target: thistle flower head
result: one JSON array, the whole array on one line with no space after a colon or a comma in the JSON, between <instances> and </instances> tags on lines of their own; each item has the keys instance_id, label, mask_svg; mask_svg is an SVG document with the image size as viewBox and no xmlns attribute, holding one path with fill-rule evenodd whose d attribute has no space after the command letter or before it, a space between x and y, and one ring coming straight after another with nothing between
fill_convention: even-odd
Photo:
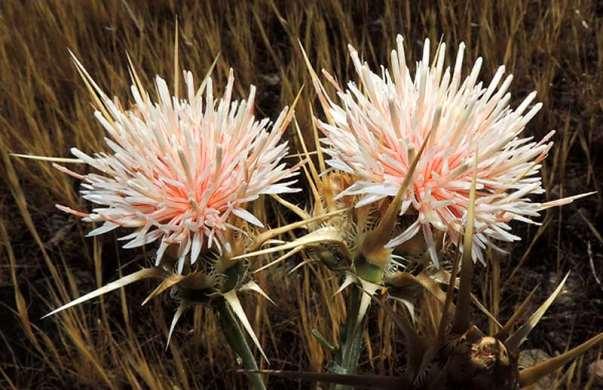
<instances>
[{"instance_id":1,"label":"thistle flower head","mask_svg":"<svg viewBox=\"0 0 603 390\"><path fill-rule=\"evenodd\" d=\"M99 98L98 111L94 114L107 132L106 144L109 152L88 155L76 148L70 150L77 158L94 169L93 173L81 175L62 167L58 167L82 180L81 191L82 197L98 206L89 213L83 213L61 206L57 207L75 214L90 222L102 222L101 226L91 231L90 236L104 233L119 227L134 228L134 232L121 238L128 241L123 247L132 248L160 240L157 258L158 264L168 245L177 245L180 271L188 254L193 264L204 247L221 250L225 230L234 229L238 219L262 227L261 222L245 206L263 194L276 194L294 191L291 178L297 173L282 161L288 150L287 142L279 142L292 116L292 110L285 108L273 123L266 119L256 120L254 113L255 88L252 86L247 100L233 100L234 77L231 69L223 96L217 99L213 94L212 79L208 75L196 90L191 72L184 72L185 97L172 96L164 80L156 76L157 100L153 100L141 86L136 75L131 90L135 105L127 110L105 96L76 59L78 69Z\"/></svg>"},{"instance_id":2,"label":"thistle flower head","mask_svg":"<svg viewBox=\"0 0 603 390\"><path fill-rule=\"evenodd\" d=\"M445 66L445 43L438 45L434 59L430 61L430 41L425 39L422 59L417 63L414 78L406 64L402 36L397 37L397 50L392 51L390 69L382 67L377 74L361 61L356 50L350 47L351 56L360 83L349 82L345 90L338 86L338 101L330 100L321 85L317 86L328 121L317 121L325 137L322 141L331 167L353 175L356 181L338 196L358 195L356 206L363 206L395 195L408 174L412 162L424 141L428 138L402 202L401 214L416 215L416 220L387 245L394 248L421 232L433 261L438 262L435 237L442 236L452 243L460 243L467 216L472 178L476 176L475 234L473 238L473 256L483 261L482 250L488 246L496 248L494 241L514 241L520 238L510 232L509 222L513 220L529 222L544 208L572 200L546 204L530 201L530 196L544 192L540 175L541 162L552 146L552 131L539 141L521 135L526 125L542 107L541 103L533 104L534 91L515 109L509 107L511 76L504 77L504 66L499 67L490 83L486 85L478 81L482 58L476 61L469 75L463 79L461 75L464 45L460 45L453 68Z\"/></svg>"}]
</instances>

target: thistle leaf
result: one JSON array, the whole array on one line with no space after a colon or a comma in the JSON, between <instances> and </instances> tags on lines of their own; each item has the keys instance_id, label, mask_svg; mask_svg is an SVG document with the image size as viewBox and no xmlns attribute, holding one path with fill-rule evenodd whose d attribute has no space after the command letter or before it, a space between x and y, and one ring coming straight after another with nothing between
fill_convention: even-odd
<instances>
[{"instance_id":1,"label":"thistle leaf","mask_svg":"<svg viewBox=\"0 0 603 390\"><path fill-rule=\"evenodd\" d=\"M362 287L362 293L360 303L358 310L356 321L356 326L358 326L362 321L368 309L373 296L377 290L381 289L383 287L371 282L366 281L358 277L358 279Z\"/></svg>"},{"instance_id":2,"label":"thistle leaf","mask_svg":"<svg viewBox=\"0 0 603 390\"><path fill-rule=\"evenodd\" d=\"M269 301L273 304L276 305L276 304L267 294L255 281L251 280L244 285L238 290L242 292L245 291L252 291L257 293Z\"/></svg>"},{"instance_id":3,"label":"thistle leaf","mask_svg":"<svg viewBox=\"0 0 603 390\"><path fill-rule=\"evenodd\" d=\"M502 328L502 326L498 320L496 318L479 300L474 294L470 294L471 300L480 311L487 316L489 320L499 328Z\"/></svg>"},{"instance_id":4,"label":"thistle leaf","mask_svg":"<svg viewBox=\"0 0 603 390\"><path fill-rule=\"evenodd\" d=\"M457 286L457 282L456 284L459 261L459 257L455 256L451 271L448 277L448 286L443 307L442 313L438 327L436 342L439 347L444 344L448 331L449 315L454 310L453 298L455 289Z\"/></svg>"},{"instance_id":5,"label":"thistle leaf","mask_svg":"<svg viewBox=\"0 0 603 390\"><path fill-rule=\"evenodd\" d=\"M336 243L345 247L345 243L339 231L333 227L327 226L307 234L293 241L277 246L239 255L232 258L234 260L245 258L253 257L296 248L309 246L317 244L332 243Z\"/></svg>"},{"instance_id":6,"label":"thistle leaf","mask_svg":"<svg viewBox=\"0 0 603 390\"><path fill-rule=\"evenodd\" d=\"M534 328L551 305L562 290L565 283L570 273L568 272L556 289L547 299L530 317L525 324L518 329L506 339L505 344L509 350L514 352L518 350L529 334Z\"/></svg>"},{"instance_id":7,"label":"thistle leaf","mask_svg":"<svg viewBox=\"0 0 603 390\"><path fill-rule=\"evenodd\" d=\"M185 304L181 303L178 307L175 313L171 323L167 341L166 346L166 352L168 348L171 340L172 335L176 325L180 318L186 308Z\"/></svg>"},{"instance_id":8,"label":"thistle leaf","mask_svg":"<svg viewBox=\"0 0 603 390\"><path fill-rule=\"evenodd\" d=\"M476 151L474 166L475 167L470 190L469 203L467 214L463 243L463 251L461 265L461 269L459 290L458 301L452 328L453 332L459 334L463 334L469 328L470 320L470 306L471 284L473 275L474 265L472 257L473 236L474 226L476 189L478 156Z\"/></svg>"},{"instance_id":9,"label":"thistle leaf","mask_svg":"<svg viewBox=\"0 0 603 390\"><path fill-rule=\"evenodd\" d=\"M507 337L508 334L517 321L521 318L527 309L529 304L532 300L535 293L539 287L537 284L534 288L514 312L511 317L500 330L495 336L497 339L501 340Z\"/></svg>"},{"instance_id":10,"label":"thistle leaf","mask_svg":"<svg viewBox=\"0 0 603 390\"><path fill-rule=\"evenodd\" d=\"M269 363L269 361L263 350L243 309L240 302L235 290L232 290L222 295L249 335L254 343L256 345L264 359Z\"/></svg>"},{"instance_id":11,"label":"thistle leaf","mask_svg":"<svg viewBox=\"0 0 603 390\"><path fill-rule=\"evenodd\" d=\"M145 299L140 306L144 306L147 303L153 298L159 295L168 289L178 284L183 281L186 277L182 275L178 274L173 274L163 280Z\"/></svg>"},{"instance_id":12,"label":"thistle leaf","mask_svg":"<svg viewBox=\"0 0 603 390\"><path fill-rule=\"evenodd\" d=\"M299 221L283 226L266 231L258 235L251 246L250 244L249 251L252 253L260 247L267 241L279 235L287 232L297 228L303 227L311 223L326 219L339 214L349 211L349 207L345 209L336 210L336 211L321 215L305 220ZM250 255L248 254L244 254L233 259L244 258Z\"/></svg>"},{"instance_id":13,"label":"thistle leaf","mask_svg":"<svg viewBox=\"0 0 603 390\"><path fill-rule=\"evenodd\" d=\"M256 273L266 269L283 261L301 251L304 248L301 246L296 248L295 248L286 253L282 256L267 264L253 271L252 273Z\"/></svg>"},{"instance_id":14,"label":"thistle leaf","mask_svg":"<svg viewBox=\"0 0 603 390\"><path fill-rule=\"evenodd\" d=\"M377 227L368 233L363 243L363 253L368 254L385 246L391 240L391 234L394 229L398 216L404 195L408 189L421 156L429 140L431 132L429 132L422 144L420 149L414 158L404 179L398 191L386 210Z\"/></svg>"},{"instance_id":15,"label":"thistle leaf","mask_svg":"<svg viewBox=\"0 0 603 390\"><path fill-rule=\"evenodd\" d=\"M284 199L276 194L270 194L271 197L283 206L304 220L311 218L310 214L307 213L307 212L296 205Z\"/></svg>"},{"instance_id":16,"label":"thistle leaf","mask_svg":"<svg viewBox=\"0 0 603 390\"><path fill-rule=\"evenodd\" d=\"M25 154L10 153L11 156L20 158L36 160L41 161L45 161L59 163L69 163L80 164L84 162L79 159L75 158L67 158L57 157L41 156Z\"/></svg>"},{"instance_id":17,"label":"thistle leaf","mask_svg":"<svg viewBox=\"0 0 603 390\"><path fill-rule=\"evenodd\" d=\"M344 280L341 285L333 295L334 296L338 295L340 293L353 283L357 278L352 274L346 271L345 275Z\"/></svg>"},{"instance_id":18,"label":"thistle leaf","mask_svg":"<svg viewBox=\"0 0 603 390\"><path fill-rule=\"evenodd\" d=\"M296 265L290 270L288 271L288 275L290 275L294 273L299 269L305 265L316 261L317 260L307 259Z\"/></svg>"},{"instance_id":19,"label":"thistle leaf","mask_svg":"<svg viewBox=\"0 0 603 390\"><path fill-rule=\"evenodd\" d=\"M163 271L158 268L145 268L123 277L91 292L72 301L54 310L42 317L43 318L53 315L59 312L97 297L130 284L144 279L153 278L159 278L164 275Z\"/></svg>"},{"instance_id":20,"label":"thistle leaf","mask_svg":"<svg viewBox=\"0 0 603 390\"><path fill-rule=\"evenodd\" d=\"M590 349L602 344L603 344L603 333L600 333L589 340L578 346L560 355L539 363L531 367L521 370L519 374L519 383L521 387L528 386L535 383L542 377L551 373L559 368L566 363L585 353Z\"/></svg>"}]
</instances>

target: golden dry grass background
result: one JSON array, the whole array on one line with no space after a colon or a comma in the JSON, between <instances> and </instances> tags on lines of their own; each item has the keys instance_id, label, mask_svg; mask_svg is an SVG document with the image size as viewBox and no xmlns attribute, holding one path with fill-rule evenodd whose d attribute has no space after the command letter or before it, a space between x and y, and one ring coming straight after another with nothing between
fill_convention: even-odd
<instances>
[{"instance_id":1,"label":"golden dry grass background","mask_svg":"<svg viewBox=\"0 0 603 390\"><path fill-rule=\"evenodd\" d=\"M601 174L603 87L603 8L595 0L365 1L306 0L302 1L173 1L79 0L29 1L3 0L0 4L0 238L2 245L0 252L0 384L9 388L96 387L119 388L243 388L243 378L228 372L237 366L234 355L225 348L212 313L199 309L184 318L169 349L164 351L167 329L175 305L169 297L141 308L141 297L150 286L132 287L47 320L38 319L51 308L132 270L149 258L144 252L119 250L113 238L85 239L87 227L54 209L54 203L78 206L77 184L46 163L10 158L8 152L67 157L71 145L90 152L103 149L103 130L93 118L90 98L66 51L71 49L106 92L128 102L127 50L149 87L156 73L172 81L175 23L178 19L180 64L200 78L220 53L214 78L219 86L232 66L241 95L253 84L259 88L257 112L272 117L306 85L296 110L301 129L308 132L314 96L297 41L301 41L316 68L324 68L344 81L352 76L346 45L353 44L372 65L386 63L397 32L405 35L410 62L420 53L424 37L448 42L450 57L461 40L467 44L466 63L484 57L483 79L487 80L502 62L515 77L511 90L516 101L535 89L545 106L527 130L539 138L551 129L558 129L555 147L543 171L550 198L601 188ZM491 296L486 283L478 283L478 294L504 317L535 282L543 282L543 297L551 279L564 270L574 269L568 305L552 310L557 326L545 327L531 344L554 353L601 330L601 288L594 275L601 275L602 248L601 227L602 198L600 193L574 206L547 214L542 227L523 232L524 242L503 260L503 301ZM337 281L316 265L288 276L286 267L259 275L260 283L279 306L251 297L245 303L275 368L323 370L329 355L311 336L313 327L335 340L337 325L345 315L341 298L331 298ZM383 314L373 314L361 368L383 374L396 374L401 356L401 338ZM581 361L564 381L572 389L581 379ZM273 227L283 217L267 206ZM526 265L507 280L518 263ZM283 384L272 380L271 389ZM493 277L485 271L480 280Z\"/></svg>"}]
</instances>

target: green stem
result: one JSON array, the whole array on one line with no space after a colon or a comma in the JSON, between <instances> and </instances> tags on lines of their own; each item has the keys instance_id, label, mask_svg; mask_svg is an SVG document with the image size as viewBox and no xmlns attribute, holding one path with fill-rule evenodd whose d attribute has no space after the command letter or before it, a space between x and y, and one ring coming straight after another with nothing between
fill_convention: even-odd
<instances>
[{"instance_id":1,"label":"green stem","mask_svg":"<svg viewBox=\"0 0 603 390\"><path fill-rule=\"evenodd\" d=\"M258 372L258 367L254 356L250 348L244 333L237 321L226 301L223 301L218 304L218 312L222 330L230 346L242 360L243 366L248 371L247 376L250 384L250 388L254 390L266 390L262 377Z\"/></svg>"},{"instance_id":2,"label":"green stem","mask_svg":"<svg viewBox=\"0 0 603 390\"><path fill-rule=\"evenodd\" d=\"M358 313L363 292L360 288L354 286L351 291L347 301L347 307L348 311L346 320L343 326L340 341L340 348L336 358L336 366L332 371L341 374L355 374L357 369L359 359L362 349L362 335L367 315L358 323ZM335 390L350 390L354 388L346 385L335 385L331 388Z\"/></svg>"}]
</instances>

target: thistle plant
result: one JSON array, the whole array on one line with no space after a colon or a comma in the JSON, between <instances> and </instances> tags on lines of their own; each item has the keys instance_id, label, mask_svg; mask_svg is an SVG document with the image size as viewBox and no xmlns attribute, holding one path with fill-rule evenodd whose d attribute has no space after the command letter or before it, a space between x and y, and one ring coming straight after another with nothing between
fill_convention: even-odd
<instances>
[{"instance_id":1,"label":"thistle plant","mask_svg":"<svg viewBox=\"0 0 603 390\"><path fill-rule=\"evenodd\" d=\"M552 146L553 131L537 142L520 136L526 125L542 107L540 103L530 106L535 97L534 91L515 109L509 108L511 75L503 80L504 66L498 69L488 86L477 81L482 59L477 60L468 77L463 79L461 74L464 45L460 45L454 66L444 69L446 44L438 45L435 57L430 64L430 42L426 41L413 78L406 64L402 36L397 37L397 50L392 51L390 69L381 67L380 74L374 73L351 46L350 53L360 83L349 82L345 90L325 71L325 78L337 92L337 98L331 98L302 50L325 117L314 117L314 123L325 137L316 144L318 167L312 162L302 139L302 146L307 156L306 177L313 194L311 212L305 214L290 208L303 218L339 209L344 213L308 226L310 232L294 241L253 253L248 256L290 250L283 258L305 249L311 259L321 262L340 275L343 282L338 292L350 285L358 286L349 296L347 321L343 326L335 360L330 368L333 376L320 376L340 385L353 384L361 348L361 336L369 304L378 291L404 304L409 311L403 327L408 346L407 377L396 383L418 388L447 388L454 385L484 385L495 377L507 388L518 383L516 370L508 366L516 358L520 342L538 320L534 319L511 336L499 334L487 337L472 326L469 311L474 262L488 264L483 252L488 248L506 253L496 242L515 242L521 238L511 232L510 222L514 220L535 224L541 210L570 203L585 194L542 203L530 198L544 192L540 175L541 163ZM509 372L493 374L492 366L502 355L486 364L486 382L474 381L474 372L460 378L448 378L459 364L470 364L474 356L452 357L455 343L462 343L473 352L499 348L501 354L512 354L505 361ZM416 322L416 317L429 312L440 316L435 330ZM455 286L460 283L456 309L452 300ZM373 376L357 385L376 385ZM552 302L554 295L538 313L543 312ZM434 360L446 364L435 369ZM444 292L438 284L448 285ZM477 300L478 307L488 312ZM430 293L426 299L421 291Z\"/></svg>"},{"instance_id":2,"label":"thistle plant","mask_svg":"<svg viewBox=\"0 0 603 390\"><path fill-rule=\"evenodd\" d=\"M182 314L196 304L216 310L227 342L242 361L252 389L265 389L248 337L268 362L238 297L241 292L252 291L270 299L251 276L250 258L280 254L255 273L301 254L305 259L297 267L313 261L324 265L342 281L336 295L347 289L347 317L336 341L315 335L336 354L326 373L265 373L332 383L337 389L354 387L431 389L458 388L512 388L533 383L541 376L603 341L601 334L558 357L521 371L516 364L521 345L562 289L567 276L551 296L525 321L521 322L533 293L503 325L470 292L476 262L488 266L487 249L507 253L500 245L521 239L510 229L512 220L534 224L544 209L569 203L588 193L543 203L532 198L545 192L539 170L552 146L553 131L538 142L521 134L542 106L531 92L516 108L509 107L511 76L504 77L504 67L499 68L487 86L478 81L481 59L476 61L466 79L462 75L464 44L460 45L454 64L445 68L446 44L438 44L433 60L428 39L413 76L406 63L402 36L398 36L389 66L375 74L352 46L349 51L359 80L342 86L326 71L323 78L337 91L332 97L303 52L323 112L312 123L316 157L311 156L291 108L285 107L274 122L254 117L254 86L245 100L233 100L234 77L231 69L221 97L215 97L210 69L197 88L191 72L183 72L184 90L181 96L176 52L173 94L162 77L155 78L156 98L145 90L131 62L133 104L127 108L104 93L74 55L76 67L93 97L96 118L106 131L106 151L90 155L73 147L74 159L53 159L57 169L81 181L80 195L95 206L88 212L57 204L57 208L97 226L87 236L97 236L118 229L133 229L118 240L126 242L124 248L155 247L153 264L76 299L52 311L48 316L143 279L160 280L142 304L168 291L178 305L168 333L168 344ZM356 374L369 310L373 301L396 323L404 336L406 351L404 374L399 377L379 377ZM299 221L269 229L254 211L257 198L266 194L299 217ZM300 164L290 167L284 163L289 147L281 139L289 124L294 122L302 149ZM299 190L294 186L299 167L303 170L311 194L309 206L302 208L279 196ZM493 324L488 334L477 327L471 311L472 302ZM83 174L58 163L83 163L93 171ZM304 229L304 233L286 243L276 237ZM388 299L404 305L402 313L391 310Z\"/></svg>"},{"instance_id":3,"label":"thistle plant","mask_svg":"<svg viewBox=\"0 0 603 390\"><path fill-rule=\"evenodd\" d=\"M268 361L238 299L239 292L250 290L267 297L263 290L249 277L247 261L239 257L247 251L254 250L277 234L298 225L269 231L249 208L260 195L293 192L297 167L287 167L283 160L288 151L287 142L279 141L293 116L293 109L284 108L273 123L266 119L255 119L254 112L255 89L253 85L246 100L233 100L234 75L231 69L222 98L214 97L211 69L197 89L191 72L184 72L184 97L178 95L178 76L172 97L163 78L156 77L157 101L142 87L140 79L131 63L133 107L126 109L106 95L74 56L76 66L94 99L96 109L95 116L108 134L106 141L109 151L88 155L76 148L70 150L79 163L84 163L94 170L83 175L56 163L56 168L80 180L82 197L96 205L89 213L57 204L59 209L101 226L89 231L88 236L100 235L118 228L135 229L119 239L126 241L124 249L156 244L154 265L112 282L53 311L50 315L139 280L153 278L162 281L142 304L168 290L178 303L168 337L168 343L177 322L187 308L198 303L217 309L225 337L233 349L241 358L246 369L257 370L257 364L246 338L250 338ZM261 376L250 373L251 386L257 389L265 388Z\"/></svg>"}]
</instances>

